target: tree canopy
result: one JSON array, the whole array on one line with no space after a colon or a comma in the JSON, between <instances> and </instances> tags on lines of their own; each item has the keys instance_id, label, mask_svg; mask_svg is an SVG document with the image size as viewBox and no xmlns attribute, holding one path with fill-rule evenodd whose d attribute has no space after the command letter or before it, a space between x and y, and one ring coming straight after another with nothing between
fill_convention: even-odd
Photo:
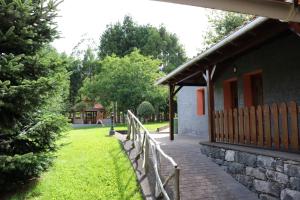
<instances>
[{"instance_id":1,"label":"tree canopy","mask_svg":"<svg viewBox=\"0 0 300 200\"><path fill-rule=\"evenodd\" d=\"M208 17L210 25L210 27L204 37L204 49L208 48L212 45L218 42L230 33L243 24L248 21L252 18L252 16L238 13L222 11L213 11Z\"/></svg>"},{"instance_id":2,"label":"tree canopy","mask_svg":"<svg viewBox=\"0 0 300 200\"><path fill-rule=\"evenodd\" d=\"M125 16L122 23L119 22L115 24L108 25L104 33L101 35L99 49L99 56L101 60L106 56L110 56L114 54L121 57L127 55L136 49L139 49L141 54L147 56L152 56L156 59L161 60L161 65L164 67L164 71L168 73L186 61L186 57L185 52L176 35L168 32L164 26L157 28L150 25L139 25L133 21L133 19L129 16Z\"/></svg>"},{"instance_id":3,"label":"tree canopy","mask_svg":"<svg viewBox=\"0 0 300 200\"><path fill-rule=\"evenodd\" d=\"M101 65L101 71L95 75L92 79L86 79L83 87L81 90L82 94L93 100L100 100L105 106L109 106L113 102L117 102L120 110L125 111L128 109L136 110L141 101L146 100L150 101L155 99L159 102L153 102L154 106L156 104L160 107L161 100L166 98L163 88L154 85L155 81L163 75L158 68L160 61L140 54L138 50L135 50L129 54L123 57L118 57L115 55L105 57L100 63Z\"/></svg>"}]
</instances>

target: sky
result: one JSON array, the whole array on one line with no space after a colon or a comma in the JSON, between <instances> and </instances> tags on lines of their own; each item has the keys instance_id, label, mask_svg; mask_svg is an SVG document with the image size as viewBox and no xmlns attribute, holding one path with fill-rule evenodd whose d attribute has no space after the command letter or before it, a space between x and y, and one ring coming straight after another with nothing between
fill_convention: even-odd
<instances>
[{"instance_id":1,"label":"sky","mask_svg":"<svg viewBox=\"0 0 300 200\"><path fill-rule=\"evenodd\" d=\"M133 17L134 21L140 24L150 24L157 27L162 24L165 25L168 31L176 34L180 42L184 47L189 58L196 56L201 48L203 35L208 27L208 21L207 16L209 12L207 9L196 7L162 2L147 0L65 0L59 7L59 18L57 18L58 28L61 38L54 41L53 46L60 52L66 52L67 54L71 54L74 47L83 37L90 39L81 46L81 48L85 48L89 43L93 47L98 47L99 39L108 24L115 23L119 21L122 22L125 15L129 15Z\"/></svg>"}]
</instances>

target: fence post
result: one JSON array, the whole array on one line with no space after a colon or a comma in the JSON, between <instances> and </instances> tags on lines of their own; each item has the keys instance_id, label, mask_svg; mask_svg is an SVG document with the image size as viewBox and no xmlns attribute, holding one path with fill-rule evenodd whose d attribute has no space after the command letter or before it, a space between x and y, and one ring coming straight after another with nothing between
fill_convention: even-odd
<instances>
[{"instance_id":1,"label":"fence post","mask_svg":"<svg viewBox=\"0 0 300 200\"><path fill-rule=\"evenodd\" d=\"M174 183L175 187L175 191L174 194L175 192L174 196L175 194L174 199L176 200L180 200L180 188L179 183L180 169L177 167L175 167L175 177L174 175L175 181L175 185Z\"/></svg>"},{"instance_id":2,"label":"fence post","mask_svg":"<svg viewBox=\"0 0 300 200\"><path fill-rule=\"evenodd\" d=\"M127 133L126 140L130 140L131 130L131 121L129 113L127 116L127 128L128 132Z\"/></svg>"},{"instance_id":3,"label":"fence post","mask_svg":"<svg viewBox=\"0 0 300 200\"><path fill-rule=\"evenodd\" d=\"M132 148L135 148L136 130L135 123L133 118L131 118L132 134L131 132L132 136L131 135L132 138Z\"/></svg>"},{"instance_id":4,"label":"fence post","mask_svg":"<svg viewBox=\"0 0 300 200\"><path fill-rule=\"evenodd\" d=\"M144 158L143 167L145 171L145 174L148 174L149 168L148 164L149 166L149 141L147 136L145 134L144 138L145 136L145 143Z\"/></svg>"}]
</instances>

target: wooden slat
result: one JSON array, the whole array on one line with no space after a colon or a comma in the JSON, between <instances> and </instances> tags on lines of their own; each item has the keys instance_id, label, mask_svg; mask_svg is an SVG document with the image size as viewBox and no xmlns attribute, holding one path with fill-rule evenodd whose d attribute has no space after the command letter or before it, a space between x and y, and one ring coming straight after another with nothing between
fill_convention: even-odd
<instances>
[{"instance_id":1,"label":"wooden slat","mask_svg":"<svg viewBox=\"0 0 300 200\"><path fill-rule=\"evenodd\" d=\"M288 150L289 148L289 144L288 127L288 120L287 107L285 103L281 103L280 105L280 109L278 110L280 110L281 120L282 137L280 138L282 139L281 142L285 150Z\"/></svg>"},{"instance_id":2,"label":"wooden slat","mask_svg":"<svg viewBox=\"0 0 300 200\"><path fill-rule=\"evenodd\" d=\"M238 110L235 108L233 111L234 125L234 142L237 143L238 143L239 137L238 122Z\"/></svg>"},{"instance_id":3,"label":"wooden slat","mask_svg":"<svg viewBox=\"0 0 300 200\"><path fill-rule=\"evenodd\" d=\"M223 118L224 120L224 115L223 111L220 111L220 116L219 120L220 128L220 141L223 142L224 142L224 122Z\"/></svg>"},{"instance_id":4,"label":"wooden slat","mask_svg":"<svg viewBox=\"0 0 300 200\"><path fill-rule=\"evenodd\" d=\"M264 120L264 131L265 141L265 145L268 147L272 147L271 129L270 110L269 105L265 105L263 106Z\"/></svg>"},{"instance_id":5,"label":"wooden slat","mask_svg":"<svg viewBox=\"0 0 300 200\"><path fill-rule=\"evenodd\" d=\"M228 126L229 138L229 142L232 143L234 142L233 131L233 113L231 108L228 112Z\"/></svg>"},{"instance_id":6,"label":"wooden slat","mask_svg":"<svg viewBox=\"0 0 300 200\"><path fill-rule=\"evenodd\" d=\"M250 144L250 121L249 114L249 110L246 106L246 108L244 108L244 128L245 142L246 144Z\"/></svg>"},{"instance_id":7,"label":"wooden slat","mask_svg":"<svg viewBox=\"0 0 300 200\"><path fill-rule=\"evenodd\" d=\"M243 118L244 120L243 115L243 110L241 107L238 112L239 124L239 143L244 144L245 140L244 142L244 124L243 120L244 122Z\"/></svg>"},{"instance_id":8,"label":"wooden slat","mask_svg":"<svg viewBox=\"0 0 300 200\"><path fill-rule=\"evenodd\" d=\"M250 109L250 130L251 144L252 144L256 145L257 143L257 137L256 122L257 122L256 119L256 111L254 106L251 106Z\"/></svg>"},{"instance_id":9,"label":"wooden slat","mask_svg":"<svg viewBox=\"0 0 300 200\"><path fill-rule=\"evenodd\" d=\"M229 142L228 137L229 139L228 135L229 137L228 130L228 112L226 109L224 112L224 128L225 138L225 142Z\"/></svg>"},{"instance_id":10,"label":"wooden slat","mask_svg":"<svg viewBox=\"0 0 300 200\"><path fill-rule=\"evenodd\" d=\"M276 149L279 150L280 148L280 143L279 126L279 122L278 107L276 103L273 103L271 107L271 111L273 123L272 129L273 127L273 141Z\"/></svg>"},{"instance_id":11,"label":"wooden slat","mask_svg":"<svg viewBox=\"0 0 300 200\"><path fill-rule=\"evenodd\" d=\"M214 115L215 119L215 131L216 141L219 141L220 137L219 132L219 113L217 110L217 113L216 111Z\"/></svg>"},{"instance_id":12,"label":"wooden slat","mask_svg":"<svg viewBox=\"0 0 300 200\"><path fill-rule=\"evenodd\" d=\"M263 128L263 117L262 110L261 106L258 106L257 109L257 119L258 127L257 125L258 135L258 144L259 146L263 146L264 144Z\"/></svg>"},{"instance_id":13,"label":"wooden slat","mask_svg":"<svg viewBox=\"0 0 300 200\"><path fill-rule=\"evenodd\" d=\"M291 136L291 141L290 143L292 152L293 151L298 151L299 149L299 138L298 121L298 114L297 105L294 101L290 101L292 102L289 102L288 106L290 117L291 131L290 138Z\"/></svg>"}]
</instances>

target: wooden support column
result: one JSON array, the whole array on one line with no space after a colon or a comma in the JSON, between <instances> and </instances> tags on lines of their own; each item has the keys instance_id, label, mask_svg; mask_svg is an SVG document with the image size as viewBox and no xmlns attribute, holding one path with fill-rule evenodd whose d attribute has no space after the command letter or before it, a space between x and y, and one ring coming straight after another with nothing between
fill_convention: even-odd
<instances>
[{"instance_id":1,"label":"wooden support column","mask_svg":"<svg viewBox=\"0 0 300 200\"><path fill-rule=\"evenodd\" d=\"M174 108L174 92L175 86L171 84L169 86L169 118L170 134L170 140L174 140L174 113L175 115Z\"/></svg>"},{"instance_id":2,"label":"wooden support column","mask_svg":"<svg viewBox=\"0 0 300 200\"><path fill-rule=\"evenodd\" d=\"M213 69L211 68L207 70L206 69L206 73L205 77L207 82L207 86L208 104L208 122L209 140L211 142L215 142L214 127L213 113L214 111L214 89L212 79L213 74L212 73Z\"/></svg>"}]
</instances>

